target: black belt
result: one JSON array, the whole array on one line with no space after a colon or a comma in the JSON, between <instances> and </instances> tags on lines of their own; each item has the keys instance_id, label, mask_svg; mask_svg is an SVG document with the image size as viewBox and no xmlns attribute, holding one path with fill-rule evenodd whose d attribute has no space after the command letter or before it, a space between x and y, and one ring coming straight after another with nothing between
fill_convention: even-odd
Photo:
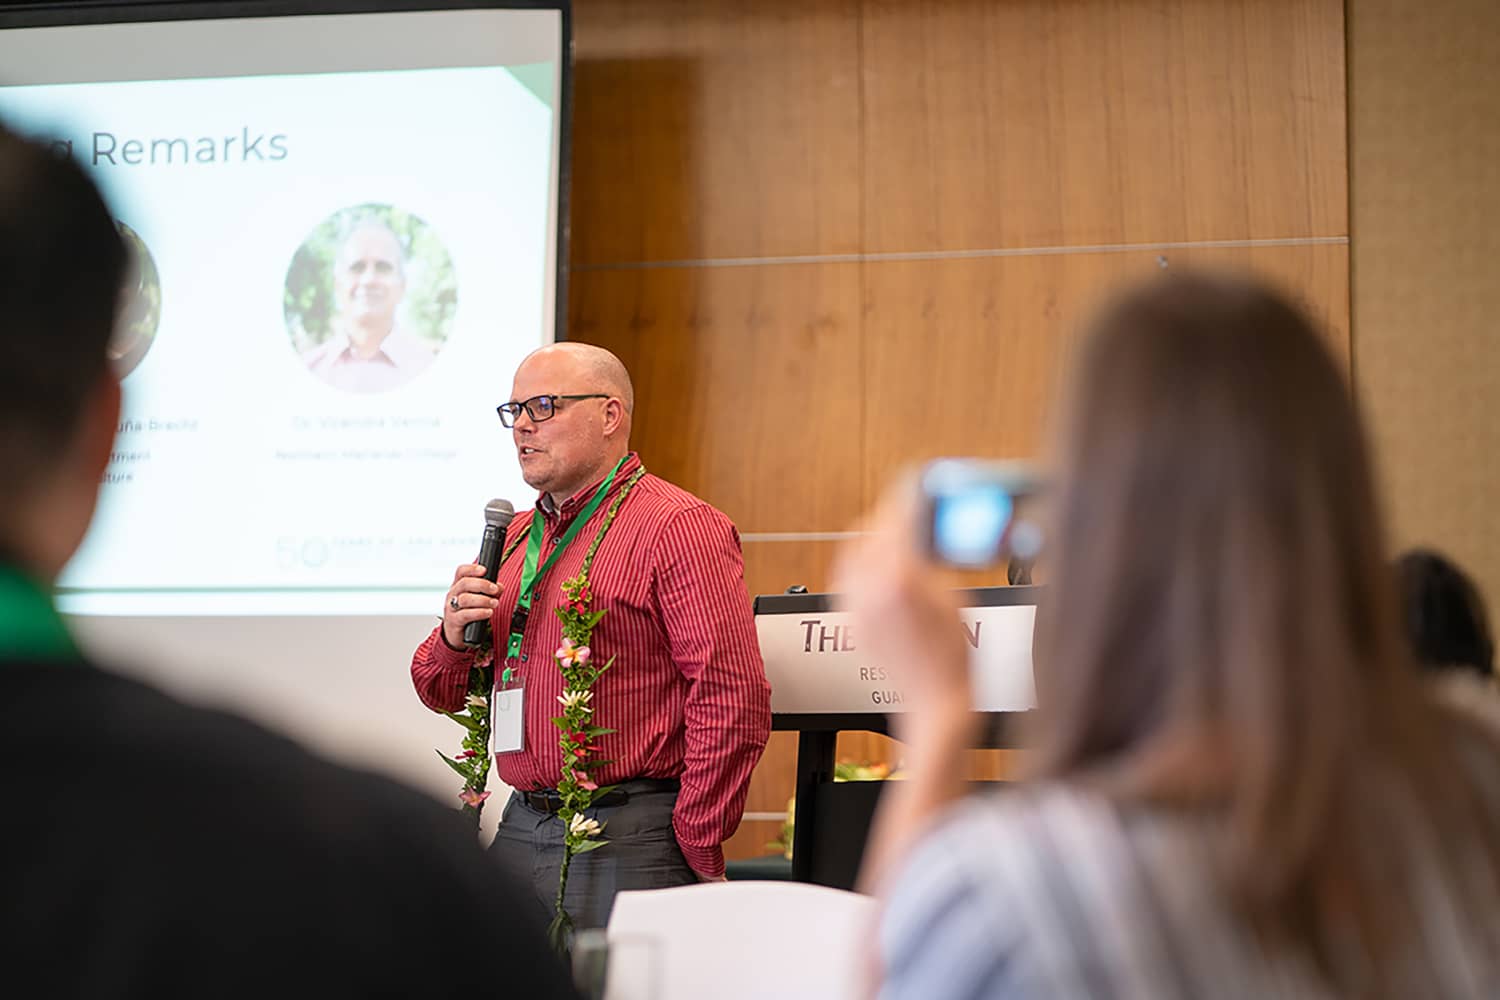
<instances>
[{"instance_id":1,"label":"black belt","mask_svg":"<svg viewBox=\"0 0 1500 1000\"><path fill-rule=\"evenodd\" d=\"M620 805L628 801L632 794L642 794L654 792L677 792L681 783L676 779L637 779L621 783L593 801L591 808ZM528 806L537 811L552 814L560 810L563 804L560 794L556 789L520 790L516 792Z\"/></svg>"}]
</instances>

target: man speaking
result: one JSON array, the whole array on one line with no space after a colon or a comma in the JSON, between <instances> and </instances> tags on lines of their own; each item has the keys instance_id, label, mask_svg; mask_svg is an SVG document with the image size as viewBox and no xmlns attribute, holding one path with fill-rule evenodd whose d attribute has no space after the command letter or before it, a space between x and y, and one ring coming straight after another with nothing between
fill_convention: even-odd
<instances>
[{"instance_id":1,"label":"man speaking","mask_svg":"<svg viewBox=\"0 0 1500 1000\"><path fill-rule=\"evenodd\" d=\"M511 400L498 408L502 422L511 429L523 478L540 493L534 510L511 523L497 583L489 583L481 565L460 565L445 599L442 624L417 648L410 668L419 697L433 710L461 710L475 653L462 642L465 624L490 619L495 637L497 700L519 714L514 727L497 715L495 764L500 778L516 790L505 809L491 852L534 887L536 904L551 915L564 851L558 782L565 780L555 718L565 700L559 657L579 654L564 641L557 609L571 604L562 587L588 565L587 607L603 612L585 654L611 664L588 695L593 725L614 731L594 738L593 757L604 762L583 779L612 790L598 798L586 817L604 825L603 848L575 855L569 867L564 905L576 928L604 926L619 890L659 888L724 877L722 843L740 823L749 779L770 734L769 695L746 588L738 536L731 522L712 506L646 471L628 446L634 394L624 365L606 349L562 342L531 353L515 372Z\"/></svg>"}]
</instances>

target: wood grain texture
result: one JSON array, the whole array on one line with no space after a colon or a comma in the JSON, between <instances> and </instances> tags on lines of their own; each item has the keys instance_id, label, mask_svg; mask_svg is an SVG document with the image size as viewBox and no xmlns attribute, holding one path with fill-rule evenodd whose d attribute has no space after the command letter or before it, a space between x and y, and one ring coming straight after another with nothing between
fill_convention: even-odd
<instances>
[{"instance_id":1,"label":"wood grain texture","mask_svg":"<svg viewBox=\"0 0 1500 1000\"><path fill-rule=\"evenodd\" d=\"M812 542L748 542L743 543L746 583L751 595L784 593L787 587L795 585L806 586L809 593L825 593L831 588L833 565L841 546L836 543L820 541Z\"/></svg>"},{"instance_id":2,"label":"wood grain texture","mask_svg":"<svg viewBox=\"0 0 1500 1000\"><path fill-rule=\"evenodd\" d=\"M866 251L938 250L1347 235L1342 4L1328 0L1101 0L1061 3L1051 0L866 0L862 6Z\"/></svg>"},{"instance_id":3,"label":"wood grain texture","mask_svg":"<svg viewBox=\"0 0 1500 1000\"><path fill-rule=\"evenodd\" d=\"M839 734L835 760L861 766L885 764L895 773L899 773L905 751L901 742L878 733L854 731ZM965 779L973 781L1010 781L1019 771L1022 751L1010 750L971 750L965 754L963 764Z\"/></svg>"},{"instance_id":4,"label":"wood grain texture","mask_svg":"<svg viewBox=\"0 0 1500 1000\"><path fill-rule=\"evenodd\" d=\"M790 732L773 732L760 762L752 777L746 805L746 813L773 813L784 814L794 793L797 734ZM731 860L763 856L776 851L767 844L780 835L782 820L746 820L724 847L726 858Z\"/></svg>"},{"instance_id":5,"label":"wood grain texture","mask_svg":"<svg viewBox=\"0 0 1500 1000\"><path fill-rule=\"evenodd\" d=\"M1500 422L1494 414L1500 392L1500 287L1495 270L1500 257L1500 63L1495 57L1500 31L1500 5L1490 0L1438 0L1417 6L1390 0L1351 0L1350 19L1353 351L1356 382L1371 423L1390 503L1396 544L1437 546L1473 573L1489 601L1491 622L1500 623L1500 521L1493 512L1500 488Z\"/></svg>"},{"instance_id":6,"label":"wood grain texture","mask_svg":"<svg viewBox=\"0 0 1500 1000\"><path fill-rule=\"evenodd\" d=\"M858 7L856 0L736 3L689 0L579 0L574 5L575 33L573 150L572 259L575 266L610 262L849 252L859 249Z\"/></svg>"},{"instance_id":7,"label":"wood grain texture","mask_svg":"<svg viewBox=\"0 0 1500 1000\"><path fill-rule=\"evenodd\" d=\"M862 342L859 332L858 266L852 264L738 268L652 269L575 273L569 286L572 337L616 351L633 375L637 401L633 440L648 467L726 511L742 532L845 530L861 508Z\"/></svg>"},{"instance_id":8,"label":"wood grain texture","mask_svg":"<svg viewBox=\"0 0 1500 1000\"><path fill-rule=\"evenodd\" d=\"M1335 354L1348 356L1347 248L1341 244L1287 247L1183 250L1162 254L1136 252L881 263L871 265L865 293L866 375L866 498L869 503L905 465L947 454L1029 459L1039 454L1048 417L1074 344L1093 309L1124 283L1158 273L1164 261L1170 267L1239 270L1263 276L1303 304L1324 327Z\"/></svg>"}]
</instances>

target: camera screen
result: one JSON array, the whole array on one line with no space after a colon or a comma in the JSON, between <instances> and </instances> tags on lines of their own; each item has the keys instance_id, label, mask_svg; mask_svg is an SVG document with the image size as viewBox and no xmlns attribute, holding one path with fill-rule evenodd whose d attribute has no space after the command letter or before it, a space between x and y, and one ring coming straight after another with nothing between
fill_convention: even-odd
<instances>
[{"instance_id":1,"label":"camera screen","mask_svg":"<svg viewBox=\"0 0 1500 1000\"><path fill-rule=\"evenodd\" d=\"M982 567L996 563L1000 558L1006 533L1014 512L1014 501L1009 492L993 482L977 482L953 492L934 497L932 526L934 555L942 561L957 566Z\"/></svg>"}]
</instances>

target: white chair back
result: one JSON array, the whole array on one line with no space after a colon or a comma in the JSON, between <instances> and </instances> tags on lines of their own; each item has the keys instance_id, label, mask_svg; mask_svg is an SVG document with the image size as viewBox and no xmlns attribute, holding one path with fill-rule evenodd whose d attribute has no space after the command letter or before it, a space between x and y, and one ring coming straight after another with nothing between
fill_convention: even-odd
<instances>
[{"instance_id":1,"label":"white chair back","mask_svg":"<svg viewBox=\"0 0 1500 1000\"><path fill-rule=\"evenodd\" d=\"M621 960L605 1000L753 1000L808 996L826 1000L849 1000L865 996L875 937L876 903L871 897L838 889L785 881L718 882L660 890L622 892L617 896L607 931L612 953L619 947ZM643 947L652 954L650 982L644 981L639 954Z\"/></svg>"}]
</instances>

